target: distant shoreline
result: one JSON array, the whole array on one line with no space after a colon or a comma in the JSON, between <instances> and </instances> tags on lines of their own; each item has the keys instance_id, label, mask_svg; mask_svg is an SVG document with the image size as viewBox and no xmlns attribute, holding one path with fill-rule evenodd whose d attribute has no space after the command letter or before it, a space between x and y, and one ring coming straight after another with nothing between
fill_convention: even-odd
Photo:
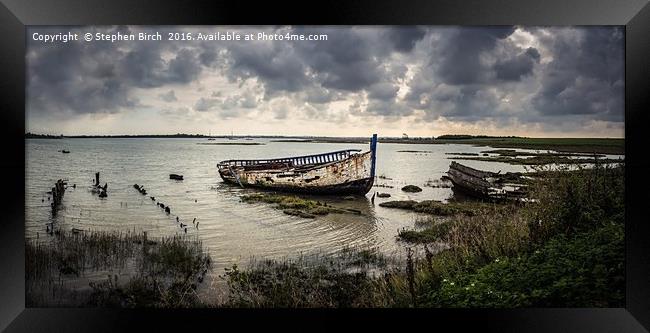
<instances>
[{"instance_id":1,"label":"distant shoreline","mask_svg":"<svg viewBox=\"0 0 650 333\"><path fill-rule=\"evenodd\" d=\"M561 152L611 154L625 154L625 138L542 138L479 136L460 136L446 135L435 138L408 138L380 137L377 142L382 143L409 144L466 144L478 146L488 146L496 148L512 148L542 150L553 150ZM212 136L197 134L147 135L95 135L57 136L26 133L24 138L29 139L95 138L182 138L207 139L211 138L218 139L248 139L252 138L275 139L271 142L296 143L333 143L366 144L370 142L370 137L320 137L298 136L273 136L267 135L251 136Z\"/></svg>"}]
</instances>

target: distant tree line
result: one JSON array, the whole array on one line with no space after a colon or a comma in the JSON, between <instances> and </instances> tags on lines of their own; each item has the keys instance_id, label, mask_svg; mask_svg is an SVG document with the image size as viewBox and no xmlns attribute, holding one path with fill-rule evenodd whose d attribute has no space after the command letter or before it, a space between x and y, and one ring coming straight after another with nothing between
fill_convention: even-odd
<instances>
[{"instance_id":1,"label":"distant tree line","mask_svg":"<svg viewBox=\"0 0 650 333\"><path fill-rule=\"evenodd\" d=\"M503 138L521 138L523 137L515 136L498 136L476 135L454 134L445 134L447 135L442 135L437 137L436 139L441 140L453 140L474 139L482 139Z\"/></svg>"},{"instance_id":2,"label":"distant tree line","mask_svg":"<svg viewBox=\"0 0 650 333\"><path fill-rule=\"evenodd\" d=\"M198 134L185 134L183 133L171 134L153 135L155 134L137 135L77 135L65 136L62 134L58 136L54 135L44 134L35 134L29 132L25 134L25 138L37 138L50 139L73 138L198 138L211 137L206 135ZM214 137L227 137L225 136L211 136Z\"/></svg>"},{"instance_id":3,"label":"distant tree line","mask_svg":"<svg viewBox=\"0 0 650 333\"><path fill-rule=\"evenodd\" d=\"M211 137L206 135L200 134L192 134L179 133L175 134L165 134L157 135L153 134L137 135L87 135L65 136L71 138L200 138ZM211 136L214 137L220 137L218 136Z\"/></svg>"},{"instance_id":4,"label":"distant tree line","mask_svg":"<svg viewBox=\"0 0 650 333\"><path fill-rule=\"evenodd\" d=\"M54 135L42 134L36 134L28 132L28 133L25 134L25 138L34 138L53 139L60 139L64 136L62 135L58 136Z\"/></svg>"}]
</instances>

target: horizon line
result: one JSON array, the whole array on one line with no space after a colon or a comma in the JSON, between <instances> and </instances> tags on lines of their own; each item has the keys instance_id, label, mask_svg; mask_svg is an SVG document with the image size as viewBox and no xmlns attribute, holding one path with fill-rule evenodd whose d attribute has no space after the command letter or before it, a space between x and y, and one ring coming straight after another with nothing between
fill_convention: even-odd
<instances>
[{"instance_id":1,"label":"horizon line","mask_svg":"<svg viewBox=\"0 0 650 333\"><path fill-rule=\"evenodd\" d=\"M259 137L302 138L364 138L372 136L338 136L316 135L297 135L275 134L242 134L238 135L224 134L214 135L198 134L182 133L160 134L75 134L71 135L61 134L47 134L27 132L23 135L47 136L54 137L81 138L88 137L158 137L181 136L187 136L212 138L229 137ZM381 138L418 139L426 139L437 138L443 136L467 136L470 138L518 138L541 139L625 139L625 137L568 137L546 136L529 136L507 135L466 134L443 134L436 136L409 136L405 138L402 136L377 136Z\"/></svg>"}]
</instances>

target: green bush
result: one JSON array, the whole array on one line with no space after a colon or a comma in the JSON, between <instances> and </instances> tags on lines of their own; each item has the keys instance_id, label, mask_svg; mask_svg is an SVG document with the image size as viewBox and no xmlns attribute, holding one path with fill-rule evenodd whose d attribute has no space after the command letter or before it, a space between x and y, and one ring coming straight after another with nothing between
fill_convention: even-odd
<instances>
[{"instance_id":1,"label":"green bush","mask_svg":"<svg viewBox=\"0 0 650 333\"><path fill-rule=\"evenodd\" d=\"M571 172L551 172L541 173L541 179L533 189L533 196L540 201L536 204L531 206L529 219L531 234L531 239L540 244L557 234L571 235L583 231L589 231L609 223L624 223L624 165L613 167L596 164L592 169L583 169Z\"/></svg>"},{"instance_id":2,"label":"green bush","mask_svg":"<svg viewBox=\"0 0 650 333\"><path fill-rule=\"evenodd\" d=\"M619 224L610 224L591 231L578 234L572 238L562 235L556 236L537 251L517 257L507 257L501 258L481 268L474 274L461 275L444 279L439 290L432 292L429 296L430 305L442 307L551 307L555 306L572 307L624 307L624 227Z\"/></svg>"}]
</instances>

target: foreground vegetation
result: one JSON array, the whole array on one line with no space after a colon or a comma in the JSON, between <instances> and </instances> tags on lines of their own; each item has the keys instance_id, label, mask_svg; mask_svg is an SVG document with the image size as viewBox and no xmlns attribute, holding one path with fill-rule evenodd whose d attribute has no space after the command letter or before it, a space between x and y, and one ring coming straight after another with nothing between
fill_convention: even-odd
<instances>
[{"instance_id":1,"label":"foreground vegetation","mask_svg":"<svg viewBox=\"0 0 650 333\"><path fill-rule=\"evenodd\" d=\"M150 240L145 233L139 234L128 232L86 232L78 234L56 231L52 239L45 241L31 241L26 244L26 306L90 306L113 307L194 307L202 305L195 291L211 266L211 258L205 253L200 240L176 236ZM82 288L78 291L70 287L67 282L77 279L90 288ZM127 278L120 278L117 273L129 266L134 266ZM94 279L85 279L87 275L103 277Z\"/></svg>"},{"instance_id":2,"label":"foreground vegetation","mask_svg":"<svg viewBox=\"0 0 650 333\"><path fill-rule=\"evenodd\" d=\"M297 259L277 260L267 260L251 263L247 269L240 270L236 265L226 271L224 277L227 281L230 292L229 300L222 306L233 307L354 307L389 306L391 301L382 293L377 291L389 286L380 279L371 278L371 271L377 269L385 269L388 264L386 258L370 249L346 249L336 254L309 258L302 256Z\"/></svg>"},{"instance_id":3,"label":"foreground vegetation","mask_svg":"<svg viewBox=\"0 0 650 333\"><path fill-rule=\"evenodd\" d=\"M379 270L358 268L350 269L335 255L307 264L289 261L266 261L243 270L235 267L226 274L231 293L228 306L264 307L507 307L622 307L624 303L624 166L612 167L597 165L593 168L569 172L538 172L531 190L537 201L526 205L476 203L468 210L452 205L443 210L444 204L436 202L408 202L397 208L434 207L418 209L429 216L418 221L419 230L402 230L398 236L406 245L406 258L397 264L384 266Z\"/></svg>"}]
</instances>

